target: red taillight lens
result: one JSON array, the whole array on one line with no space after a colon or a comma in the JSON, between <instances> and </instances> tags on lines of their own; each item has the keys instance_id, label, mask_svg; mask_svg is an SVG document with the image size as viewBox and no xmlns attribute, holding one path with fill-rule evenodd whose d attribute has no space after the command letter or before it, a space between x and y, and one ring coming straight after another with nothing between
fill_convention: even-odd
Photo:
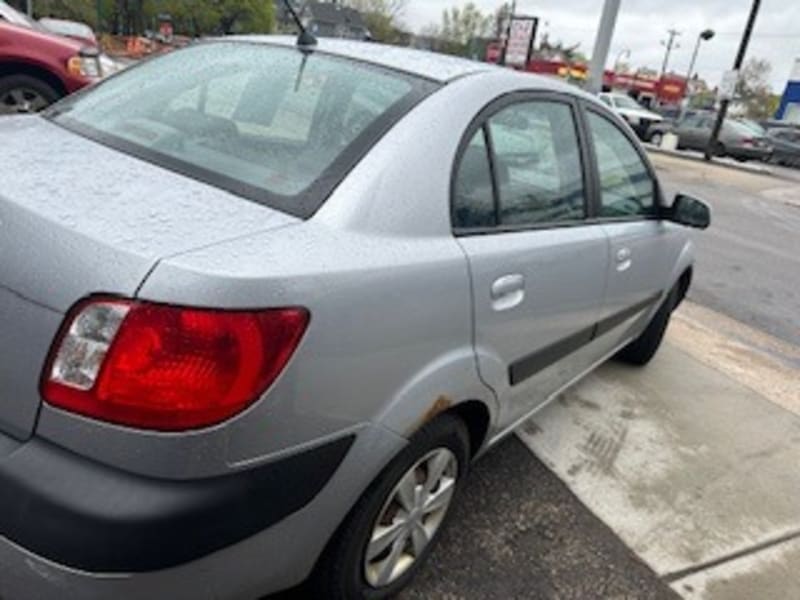
<instances>
[{"instance_id":1,"label":"red taillight lens","mask_svg":"<svg viewBox=\"0 0 800 600\"><path fill-rule=\"evenodd\" d=\"M199 309L121 300L89 300L78 305L71 313L54 347L43 377L42 393L46 401L60 408L105 421L134 427L166 431L186 430L216 424L242 411L260 396L280 374L300 341L309 320L309 313L303 308L287 308L258 311L228 311Z\"/></svg>"}]
</instances>

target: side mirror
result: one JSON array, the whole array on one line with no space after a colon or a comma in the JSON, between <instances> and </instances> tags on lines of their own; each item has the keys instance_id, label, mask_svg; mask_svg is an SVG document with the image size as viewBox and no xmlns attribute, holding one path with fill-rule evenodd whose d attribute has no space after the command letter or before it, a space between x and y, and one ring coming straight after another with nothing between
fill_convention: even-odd
<instances>
[{"instance_id":1,"label":"side mirror","mask_svg":"<svg viewBox=\"0 0 800 600\"><path fill-rule=\"evenodd\" d=\"M709 227L711 223L711 212L709 207L705 202L687 195L679 194L675 197L673 204L666 212L667 219L673 222L686 226L701 229L705 229Z\"/></svg>"}]
</instances>

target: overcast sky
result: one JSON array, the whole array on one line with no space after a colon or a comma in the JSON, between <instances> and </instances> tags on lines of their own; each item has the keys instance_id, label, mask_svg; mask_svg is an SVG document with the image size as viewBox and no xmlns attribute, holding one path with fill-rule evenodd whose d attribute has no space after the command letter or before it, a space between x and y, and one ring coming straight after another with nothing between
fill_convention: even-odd
<instances>
[{"instance_id":1,"label":"overcast sky","mask_svg":"<svg viewBox=\"0 0 800 600\"><path fill-rule=\"evenodd\" d=\"M713 28L718 34L712 41L702 43L696 69L713 87L720 82L723 71L731 68L751 5L751 0L623 0L609 55L608 67L612 66L620 52L627 47L632 53L628 62L634 67L647 66L660 70L664 55L664 48L660 42L666 38L668 28L675 28L683 33L677 38L680 45L671 55L670 68L680 73L686 73L699 32L706 28ZM776 93L782 93L795 58L800 58L800 0L763 0L747 56L768 59L773 68L769 78ZM518 0L517 13L541 17L540 33L546 31L552 41L562 40L566 44L580 43L580 50L590 56L603 2L599 0ZM463 0L409 0L402 18L406 25L416 32L428 24L440 23L442 11L448 7L466 4ZM473 0L484 11L493 11L503 3L499 0Z\"/></svg>"}]
</instances>

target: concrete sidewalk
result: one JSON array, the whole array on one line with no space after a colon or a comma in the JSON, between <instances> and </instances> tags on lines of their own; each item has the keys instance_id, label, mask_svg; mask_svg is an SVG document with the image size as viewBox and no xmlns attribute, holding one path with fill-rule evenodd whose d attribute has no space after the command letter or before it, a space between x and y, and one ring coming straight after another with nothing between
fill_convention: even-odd
<instances>
[{"instance_id":1,"label":"concrete sidewalk","mask_svg":"<svg viewBox=\"0 0 800 600\"><path fill-rule=\"evenodd\" d=\"M648 368L636 369L611 362L540 412L518 432L524 443L568 485L583 503L602 520L675 591L688 598L762 600L800 597L800 384L797 376L800 354L799 350L690 303L677 313L663 348Z\"/></svg>"}]
</instances>

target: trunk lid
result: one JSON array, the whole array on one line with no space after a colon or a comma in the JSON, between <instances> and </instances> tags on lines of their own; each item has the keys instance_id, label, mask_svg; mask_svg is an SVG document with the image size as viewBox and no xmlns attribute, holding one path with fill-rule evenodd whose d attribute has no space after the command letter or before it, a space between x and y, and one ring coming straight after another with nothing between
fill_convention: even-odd
<instances>
[{"instance_id":1,"label":"trunk lid","mask_svg":"<svg viewBox=\"0 0 800 600\"><path fill-rule=\"evenodd\" d=\"M63 129L39 117L7 117L0 121L0 138L3 142L3 159L0 163L0 366L0 429L22 440L31 435L40 403L38 385L42 366L65 312L79 299L94 292L133 296L159 259L250 234L295 223L297 219L102 146Z\"/></svg>"}]
</instances>

